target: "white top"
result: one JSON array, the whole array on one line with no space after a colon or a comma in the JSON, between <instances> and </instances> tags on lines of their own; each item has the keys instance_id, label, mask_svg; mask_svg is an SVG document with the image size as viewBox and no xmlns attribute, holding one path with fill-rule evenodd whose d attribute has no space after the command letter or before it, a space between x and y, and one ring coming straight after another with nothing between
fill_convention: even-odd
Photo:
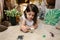
<instances>
[{"instance_id":1,"label":"white top","mask_svg":"<svg viewBox=\"0 0 60 40\"><path fill-rule=\"evenodd\" d=\"M34 22L33 20L31 21L27 20L24 15L23 13L22 18L24 20L26 20L26 25L28 26L32 26Z\"/></svg>"}]
</instances>

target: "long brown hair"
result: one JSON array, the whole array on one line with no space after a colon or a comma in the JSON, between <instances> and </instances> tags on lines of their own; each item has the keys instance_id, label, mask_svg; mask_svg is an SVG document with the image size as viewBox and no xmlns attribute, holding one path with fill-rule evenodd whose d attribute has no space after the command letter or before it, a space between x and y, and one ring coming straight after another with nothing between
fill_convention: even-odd
<instances>
[{"instance_id":1,"label":"long brown hair","mask_svg":"<svg viewBox=\"0 0 60 40\"><path fill-rule=\"evenodd\" d=\"M26 10L24 12L25 18L27 18L26 13L27 12L33 11L35 14L33 19L34 23L35 24L37 20L37 14L39 11L36 5L32 4L28 4Z\"/></svg>"}]
</instances>

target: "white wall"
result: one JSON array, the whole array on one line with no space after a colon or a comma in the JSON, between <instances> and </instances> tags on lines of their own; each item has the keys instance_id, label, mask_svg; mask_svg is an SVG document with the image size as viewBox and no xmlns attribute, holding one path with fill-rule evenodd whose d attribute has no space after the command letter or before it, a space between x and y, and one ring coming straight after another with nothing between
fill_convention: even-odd
<instances>
[{"instance_id":1,"label":"white wall","mask_svg":"<svg viewBox=\"0 0 60 40\"><path fill-rule=\"evenodd\" d=\"M56 4L55 7L56 9L60 9L60 0L56 0Z\"/></svg>"}]
</instances>

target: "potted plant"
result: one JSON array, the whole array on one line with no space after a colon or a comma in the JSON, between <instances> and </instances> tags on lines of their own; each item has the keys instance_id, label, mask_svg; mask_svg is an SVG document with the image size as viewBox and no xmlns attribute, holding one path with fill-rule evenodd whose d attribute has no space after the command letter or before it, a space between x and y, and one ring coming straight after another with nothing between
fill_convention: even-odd
<instances>
[{"instance_id":1,"label":"potted plant","mask_svg":"<svg viewBox=\"0 0 60 40\"><path fill-rule=\"evenodd\" d=\"M17 16L21 16L21 13L16 10L17 9L13 9L11 10L4 10L6 15L9 17L9 21L11 22L11 25L16 25L17 23L16 18Z\"/></svg>"}]
</instances>

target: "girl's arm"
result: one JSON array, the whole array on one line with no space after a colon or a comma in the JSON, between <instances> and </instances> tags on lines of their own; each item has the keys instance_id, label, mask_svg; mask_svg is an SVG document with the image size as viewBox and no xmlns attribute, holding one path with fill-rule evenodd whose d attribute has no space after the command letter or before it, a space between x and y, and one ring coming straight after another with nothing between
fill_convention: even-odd
<instances>
[{"instance_id":1,"label":"girl's arm","mask_svg":"<svg viewBox=\"0 0 60 40\"><path fill-rule=\"evenodd\" d=\"M27 25L25 24L25 20L22 20L21 23L21 28L25 30L29 29Z\"/></svg>"},{"instance_id":2,"label":"girl's arm","mask_svg":"<svg viewBox=\"0 0 60 40\"><path fill-rule=\"evenodd\" d=\"M21 26L20 30L22 30L24 32L28 32L28 28L25 23L25 20L22 20L21 22Z\"/></svg>"},{"instance_id":3,"label":"girl's arm","mask_svg":"<svg viewBox=\"0 0 60 40\"><path fill-rule=\"evenodd\" d=\"M21 27L25 27L25 20L22 20L21 23Z\"/></svg>"},{"instance_id":4,"label":"girl's arm","mask_svg":"<svg viewBox=\"0 0 60 40\"><path fill-rule=\"evenodd\" d=\"M38 23L37 22L32 26L30 27L36 29L38 27Z\"/></svg>"}]
</instances>

